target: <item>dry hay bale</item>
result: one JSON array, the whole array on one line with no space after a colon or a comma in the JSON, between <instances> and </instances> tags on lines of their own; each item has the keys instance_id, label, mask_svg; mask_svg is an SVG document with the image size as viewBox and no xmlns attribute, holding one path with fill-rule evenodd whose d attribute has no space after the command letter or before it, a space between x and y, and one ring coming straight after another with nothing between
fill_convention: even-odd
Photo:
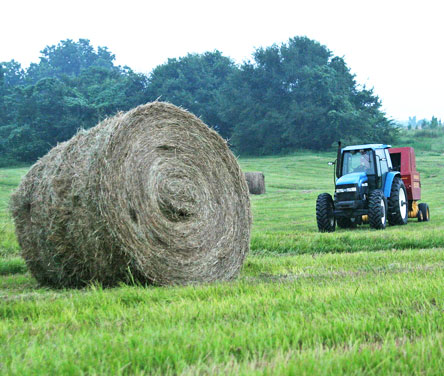
<instances>
[{"instance_id":1,"label":"dry hay bale","mask_svg":"<svg viewBox=\"0 0 444 376\"><path fill-rule=\"evenodd\" d=\"M57 287L83 286L93 280L108 286L133 280L160 285L197 283L232 279L238 274L249 248L251 217L247 183L235 158L221 137L193 115L170 104L154 102L105 120L89 131L81 131L69 141L58 145L32 167L11 199L11 208L22 253L31 272L41 284Z\"/></svg>"},{"instance_id":2,"label":"dry hay bale","mask_svg":"<svg viewBox=\"0 0 444 376\"><path fill-rule=\"evenodd\" d=\"M263 173L261 172L245 172L245 177L248 185L249 191L249 193L254 194L265 194L265 178Z\"/></svg>"}]
</instances>

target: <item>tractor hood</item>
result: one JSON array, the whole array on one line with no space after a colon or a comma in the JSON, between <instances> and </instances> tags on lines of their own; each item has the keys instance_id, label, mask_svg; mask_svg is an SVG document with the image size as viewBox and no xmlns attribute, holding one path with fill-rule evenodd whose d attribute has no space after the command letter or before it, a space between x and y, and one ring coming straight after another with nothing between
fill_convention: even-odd
<instances>
[{"instance_id":1,"label":"tractor hood","mask_svg":"<svg viewBox=\"0 0 444 376\"><path fill-rule=\"evenodd\" d=\"M357 184L360 188L362 184L368 181L368 178L365 172L354 172L356 173L352 173L345 175L341 176L340 178L336 180L336 185L355 184Z\"/></svg>"}]
</instances>

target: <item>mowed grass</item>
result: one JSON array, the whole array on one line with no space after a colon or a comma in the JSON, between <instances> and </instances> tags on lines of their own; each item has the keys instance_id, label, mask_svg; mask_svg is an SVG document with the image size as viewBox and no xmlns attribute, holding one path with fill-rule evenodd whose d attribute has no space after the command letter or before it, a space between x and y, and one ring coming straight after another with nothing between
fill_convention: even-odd
<instances>
[{"instance_id":1,"label":"mowed grass","mask_svg":"<svg viewBox=\"0 0 444 376\"><path fill-rule=\"evenodd\" d=\"M112 290L94 286L79 290L53 290L40 287L27 271L13 233L13 226L6 209L9 195L27 169L0 169L0 374L45 374L287 374L444 374L444 170L444 155L430 153L418 156L418 169L421 173L424 201L430 204L432 219L428 224L410 220L407 226L388 228L384 231L374 231L365 226L355 230L340 230L332 234L317 233L314 208L317 194L333 191L333 170L326 164L335 154L298 153L293 156L239 160L245 171L263 171L266 177L267 195L252 197L254 220L250 253L238 281L199 286L161 288L123 285Z\"/></svg>"}]
</instances>

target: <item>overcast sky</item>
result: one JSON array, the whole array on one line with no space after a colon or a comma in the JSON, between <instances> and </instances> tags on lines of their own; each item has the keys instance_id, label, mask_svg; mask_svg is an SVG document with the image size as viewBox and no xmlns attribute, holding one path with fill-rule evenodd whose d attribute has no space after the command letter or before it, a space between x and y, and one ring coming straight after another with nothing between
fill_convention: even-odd
<instances>
[{"instance_id":1,"label":"overcast sky","mask_svg":"<svg viewBox=\"0 0 444 376\"><path fill-rule=\"evenodd\" d=\"M434 115L444 120L444 21L444 2L436 0L384 0L361 1L357 0L257 1L211 1L189 0L177 1L93 0L59 1L42 0L36 1L6 0L1 4L0 39L0 61L18 60L25 68L32 62L38 62L41 50L48 45L57 44L60 40L86 38L95 46L105 46L116 55L117 64L129 66L138 72L147 73L170 58L183 56L193 52L200 53L217 49L239 63L250 58L254 48L280 44L295 36L306 36L327 46L335 55L343 56L359 84L373 87L389 117L400 120L416 115L418 119Z\"/></svg>"}]
</instances>

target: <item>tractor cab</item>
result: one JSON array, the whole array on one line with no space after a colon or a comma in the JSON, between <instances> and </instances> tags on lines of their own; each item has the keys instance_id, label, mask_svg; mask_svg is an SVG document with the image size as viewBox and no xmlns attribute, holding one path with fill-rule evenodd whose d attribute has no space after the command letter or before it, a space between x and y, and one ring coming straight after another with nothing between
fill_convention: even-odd
<instances>
[{"instance_id":1,"label":"tractor cab","mask_svg":"<svg viewBox=\"0 0 444 376\"><path fill-rule=\"evenodd\" d=\"M337 162L338 165L336 186L340 186L346 184L356 184L359 188L364 182L368 185L370 190L380 188L384 185L387 174L393 167L388 149L391 145L375 144L364 145L350 146L342 149Z\"/></svg>"},{"instance_id":2,"label":"tractor cab","mask_svg":"<svg viewBox=\"0 0 444 376\"><path fill-rule=\"evenodd\" d=\"M391 160L388 151L389 145L377 144L370 144L366 145L361 145L351 146L338 150L338 154L336 176L334 201L335 207L335 215L339 217L352 217L351 222L355 221L359 222L362 215L366 215L368 210L368 199L370 192L384 187L388 175L392 168Z\"/></svg>"}]
</instances>

